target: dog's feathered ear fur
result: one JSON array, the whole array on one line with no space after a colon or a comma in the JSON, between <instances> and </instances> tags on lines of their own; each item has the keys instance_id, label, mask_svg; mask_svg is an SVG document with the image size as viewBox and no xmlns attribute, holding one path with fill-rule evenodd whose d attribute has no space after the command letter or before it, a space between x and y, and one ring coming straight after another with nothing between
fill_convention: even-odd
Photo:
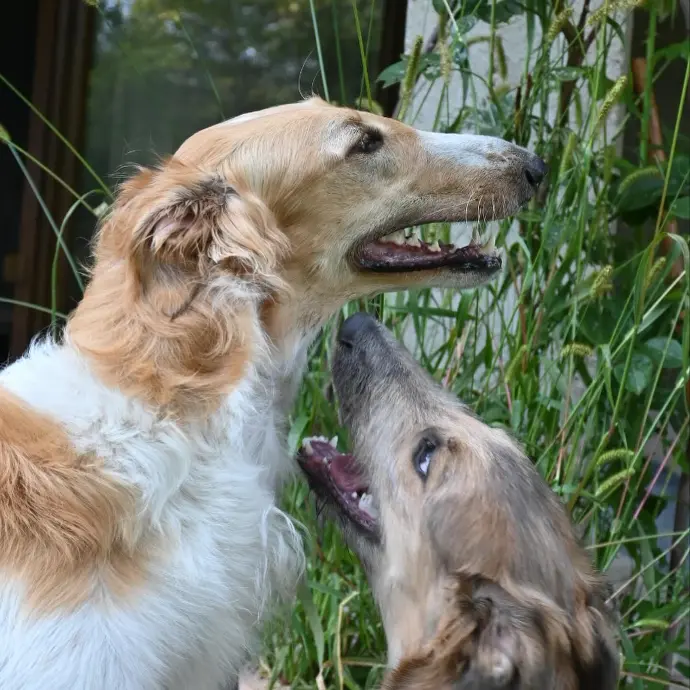
<instances>
[{"instance_id":1,"label":"dog's feathered ear fur","mask_svg":"<svg viewBox=\"0 0 690 690\"><path fill-rule=\"evenodd\" d=\"M602 582L596 582L584 605L580 609L577 627L587 632L579 637L587 642L575 649L576 670L578 682L578 690L587 690L591 688L598 690L614 690L618 687L619 671L619 659L612 626L614 619L613 608L608 602L609 587Z\"/></svg>"},{"instance_id":2,"label":"dog's feathered ear fur","mask_svg":"<svg viewBox=\"0 0 690 690\"><path fill-rule=\"evenodd\" d=\"M227 169L212 171L200 170L172 158L156 170L144 170L123 185L112 215L118 217L118 226L130 225L131 256L136 256L144 268L152 262L194 270L206 274L216 267L241 277L251 277L253 283L266 283L276 288L276 268L287 247L287 241L270 210L250 191L232 179L231 171ZM102 231L107 233L107 222Z\"/></svg>"},{"instance_id":3,"label":"dog's feathered ear fur","mask_svg":"<svg viewBox=\"0 0 690 690\"><path fill-rule=\"evenodd\" d=\"M605 614L596 606L591 606L577 615L582 619L575 623L570 615L537 591L518 586L506 589L496 583L470 573L459 572L456 577L453 604L444 617L435 636L419 654L405 658L384 682L384 690L544 690L548 688L567 688L571 690L616 690L618 676L618 665Z\"/></svg>"},{"instance_id":4,"label":"dog's feathered ear fur","mask_svg":"<svg viewBox=\"0 0 690 690\"><path fill-rule=\"evenodd\" d=\"M158 407L165 407L183 414L204 414L214 408L245 373L250 361L265 344L258 319L262 301L287 289L280 275L280 262L289 245L270 210L226 170L204 171L172 158L155 170L145 168L121 186L115 203L100 229L95 249L96 267L82 302L69 321L68 333L72 343L88 358L103 380Z\"/></svg>"}]
</instances>

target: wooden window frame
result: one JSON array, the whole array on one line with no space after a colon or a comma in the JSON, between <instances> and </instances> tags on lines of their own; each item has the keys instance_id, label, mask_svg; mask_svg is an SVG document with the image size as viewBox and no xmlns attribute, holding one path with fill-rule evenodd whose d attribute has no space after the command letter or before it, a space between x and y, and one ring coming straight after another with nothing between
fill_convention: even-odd
<instances>
[{"instance_id":1,"label":"wooden window frame","mask_svg":"<svg viewBox=\"0 0 690 690\"><path fill-rule=\"evenodd\" d=\"M91 66L95 9L80 0L57 2L53 0L39 0L37 12L35 62L31 93L27 94L38 111L51 123L79 150L83 142L88 74ZM21 202L18 254L10 260L13 267L14 299L43 306L51 304L51 274L56 245L56 236L28 181L24 185ZM80 165L74 156L36 113L29 114L28 151L73 188L78 188ZM20 356L33 336L50 325L50 316L35 309L14 306L10 339L10 357ZM28 172L59 227L61 221L74 201L72 195L52 177L33 164L27 163ZM69 310L66 259L61 254L58 274L60 278L56 292L58 310Z\"/></svg>"}]
</instances>

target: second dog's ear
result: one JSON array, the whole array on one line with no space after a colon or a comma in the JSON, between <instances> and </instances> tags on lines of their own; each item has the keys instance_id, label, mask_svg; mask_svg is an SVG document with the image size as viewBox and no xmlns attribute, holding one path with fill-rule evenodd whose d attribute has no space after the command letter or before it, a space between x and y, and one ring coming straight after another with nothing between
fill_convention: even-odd
<instances>
[{"instance_id":1,"label":"second dog's ear","mask_svg":"<svg viewBox=\"0 0 690 690\"><path fill-rule=\"evenodd\" d=\"M537 668L544 666L545 646L540 627L533 612L512 597L499 585L482 577L468 576L463 573L458 578L458 604L465 614L472 615L476 624L475 643L462 674L455 685L456 690L519 690L522 675L533 676Z\"/></svg>"},{"instance_id":2,"label":"second dog's ear","mask_svg":"<svg viewBox=\"0 0 690 690\"><path fill-rule=\"evenodd\" d=\"M595 644L592 657L588 662L580 662L577 673L578 679L578 690L614 690L618 687L619 667L615 646L597 629Z\"/></svg>"},{"instance_id":3,"label":"second dog's ear","mask_svg":"<svg viewBox=\"0 0 690 690\"><path fill-rule=\"evenodd\" d=\"M588 596L578 615L578 623L576 627L580 632L575 645L575 659L578 684L578 690L614 690L618 687L619 673L619 661L617 647L615 641L613 623L614 617L611 609L607 603L607 591L602 582L594 582Z\"/></svg>"}]
</instances>

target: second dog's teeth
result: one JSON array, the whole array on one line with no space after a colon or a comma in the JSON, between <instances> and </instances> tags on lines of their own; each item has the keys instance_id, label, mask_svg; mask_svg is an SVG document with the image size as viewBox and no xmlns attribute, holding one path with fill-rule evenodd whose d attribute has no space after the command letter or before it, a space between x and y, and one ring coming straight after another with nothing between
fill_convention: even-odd
<instances>
[{"instance_id":1,"label":"second dog's teeth","mask_svg":"<svg viewBox=\"0 0 690 690\"><path fill-rule=\"evenodd\" d=\"M378 517L378 512L373 504L373 497L365 492L360 499L358 505L359 509L367 513L371 517L375 519Z\"/></svg>"},{"instance_id":2,"label":"second dog's teeth","mask_svg":"<svg viewBox=\"0 0 690 690\"><path fill-rule=\"evenodd\" d=\"M330 439L329 443L333 448L337 448L338 438L338 436L336 435Z\"/></svg>"},{"instance_id":3,"label":"second dog's teeth","mask_svg":"<svg viewBox=\"0 0 690 690\"><path fill-rule=\"evenodd\" d=\"M428 249L432 252L440 252L441 250L438 240L436 240L431 244L429 245Z\"/></svg>"},{"instance_id":4,"label":"second dog's teeth","mask_svg":"<svg viewBox=\"0 0 690 690\"><path fill-rule=\"evenodd\" d=\"M309 439L304 439L302 442L302 447L308 455L312 455L313 453L313 449L311 443Z\"/></svg>"},{"instance_id":5,"label":"second dog's teeth","mask_svg":"<svg viewBox=\"0 0 690 690\"><path fill-rule=\"evenodd\" d=\"M356 491L354 491L351 493L351 497L354 499L356 499L358 495Z\"/></svg>"},{"instance_id":6,"label":"second dog's teeth","mask_svg":"<svg viewBox=\"0 0 690 690\"><path fill-rule=\"evenodd\" d=\"M418 235L416 230L413 230L411 236L405 240L405 244L409 246L416 247L420 247L421 245L420 239Z\"/></svg>"}]
</instances>

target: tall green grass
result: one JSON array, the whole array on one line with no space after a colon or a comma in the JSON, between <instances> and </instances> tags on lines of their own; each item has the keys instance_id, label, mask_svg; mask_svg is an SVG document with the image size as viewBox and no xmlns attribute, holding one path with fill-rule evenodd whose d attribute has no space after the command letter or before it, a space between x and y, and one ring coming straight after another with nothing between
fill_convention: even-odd
<instances>
[{"instance_id":1,"label":"tall green grass","mask_svg":"<svg viewBox=\"0 0 690 690\"><path fill-rule=\"evenodd\" d=\"M609 0L595 13L581 17L557 0L432 0L432 20L439 25L435 45L416 40L413 51L380 75L385 83L401 82L400 118L418 125L420 112L434 112L433 128L444 131L470 130L505 137L540 153L552 166L546 192L512 221L500 222L498 245L506 245L506 271L489 286L460 294L442 291L401 293L347 306L344 314L363 308L374 312L412 346L419 361L493 425L506 427L524 444L535 463L571 511L598 567L605 571L624 555L631 567L614 592L619 614L624 688L689 687L690 665L681 625L690 613L687 523L661 528L658 517L673 507L679 478L689 472L690 410L686 390L690 376L690 257L687 236L675 235L665 242L669 220L689 218L690 158L679 115L687 93L690 65L687 44L656 50L653 31L647 42L648 73L645 93L636 97L628 81L607 75L608 54L624 32L619 22L632 3ZM282 496L286 508L304 525L309 557L305 586L296 605L267 629L261 664L268 677L302 688L375 688L385 662L385 641L375 605L360 567L332 525L321 525L305 483L295 480ZM314 343L309 370L291 418L290 445L294 452L305 433L341 434L329 386L332 326ZM641 135L638 155L626 161L619 155L624 123L633 120L642 132L650 122L653 82L673 60L682 60L686 70L678 91L678 117L664 144L667 163L648 164L648 140ZM502 26L518 15L525 21L525 60L519 85L507 85ZM372 35L352 1L352 13L363 70L359 106L376 110L367 62ZM99 216L96 201L71 189L76 202L64 220L50 219L61 251L64 228L78 204ZM478 73L472 57L479 45L489 46L487 73ZM28 156L0 129L0 141L11 148L20 166ZM647 9L654 27L658 14L676 10L651 2ZM424 229L424 234L447 238L452 229L441 225ZM671 652L679 655L673 681L667 669ZM614 108L621 112L620 127L607 123ZM111 191L88 166L106 200ZM60 319L54 298L52 305L35 305ZM324 57L316 24L317 56Z\"/></svg>"},{"instance_id":2,"label":"tall green grass","mask_svg":"<svg viewBox=\"0 0 690 690\"><path fill-rule=\"evenodd\" d=\"M535 463L572 512L597 566L606 571L615 562L629 565L613 592L619 613L624 687L687 687L690 674L682 624L690 612L687 523L661 533L657 518L674 500L679 474L688 472L689 403L685 391L690 372L690 263L687 236L672 236L669 256L660 250L670 218L687 219L690 161L679 121L690 72L687 45L650 53L647 89L639 99L626 79L607 74L608 55L623 33L621 3L609 3L592 15L578 16L557 3L466 0L434 0L439 40L430 52L419 39L408 56L382 73L383 80L401 82L401 117L417 125L420 111L435 113L433 128L442 131L470 130L502 136L535 150L551 163L548 193L518 215L517 229L509 220L500 224L499 244L507 242L507 270L490 286L458 295L444 291L403 293L346 308L345 313L364 307L374 312L406 342L432 374L475 408L488 423L508 429L524 444ZM311 594L267 634L265 663L273 674L299 688L315 687L318 678L328 688L372 688L380 678L385 649L381 626L361 571L332 526L319 527L315 508L302 482L286 491L285 506L307 526L312 546L307 578ZM624 161L619 154L624 125L632 118L646 132L654 81L673 58L685 61L685 77L678 89L678 120L664 143L669 163L649 166L646 136L640 138L639 158ZM326 332L315 346L308 375L293 416L292 447L304 433L340 434L329 390L330 332ZM527 47L523 74L518 87L507 85L501 26L519 14L525 19ZM473 65L473 45L489 45L488 73L477 74ZM671 651L680 655L673 680L666 667ZM425 235L449 236L449 227L424 228ZM471 31L479 18L487 32ZM650 4L652 18L662 10ZM621 117L609 120L615 107Z\"/></svg>"}]
</instances>

